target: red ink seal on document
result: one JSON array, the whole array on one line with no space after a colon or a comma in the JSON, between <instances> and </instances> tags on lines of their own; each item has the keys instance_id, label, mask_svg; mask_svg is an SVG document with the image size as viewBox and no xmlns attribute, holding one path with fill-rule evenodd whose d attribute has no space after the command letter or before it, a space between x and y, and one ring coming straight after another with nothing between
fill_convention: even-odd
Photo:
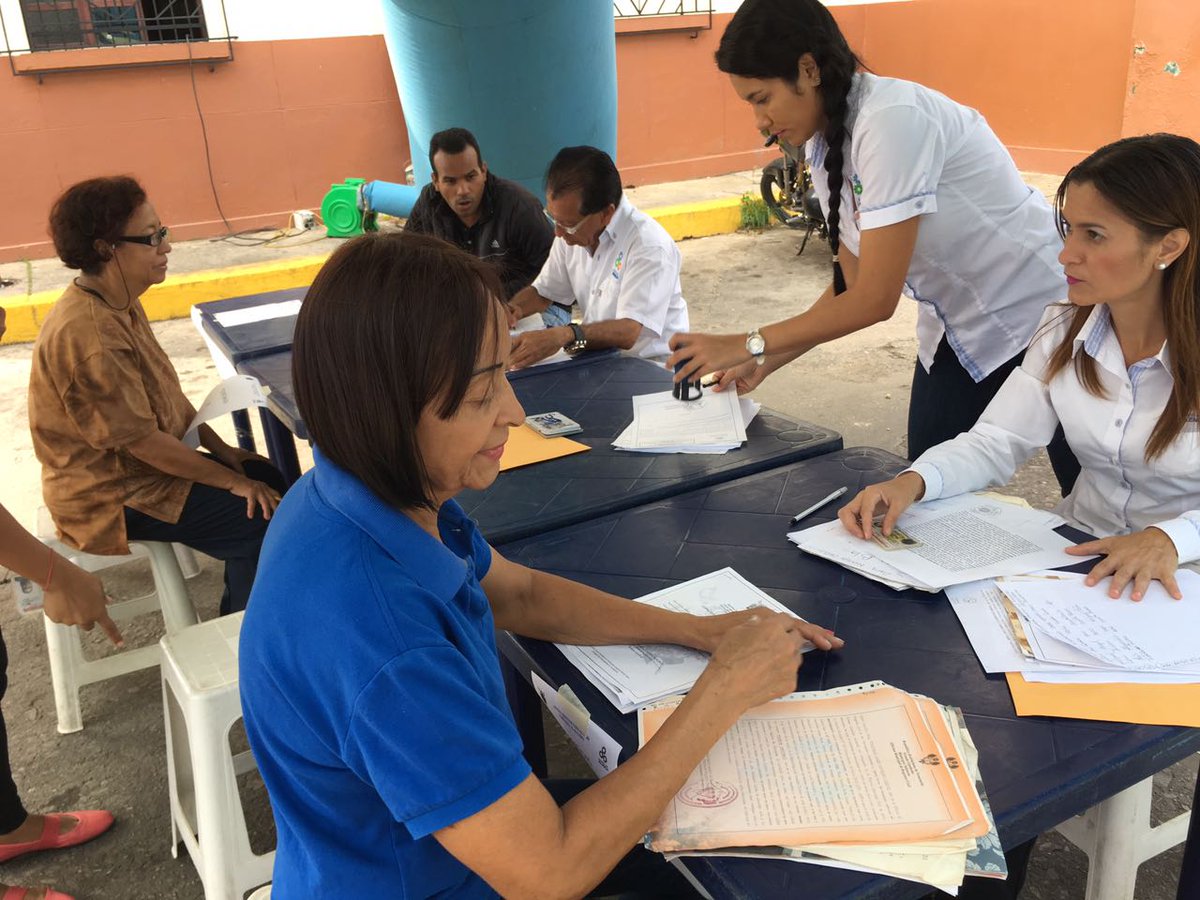
<instances>
[{"instance_id":1,"label":"red ink seal on document","mask_svg":"<svg viewBox=\"0 0 1200 900\"><path fill-rule=\"evenodd\" d=\"M678 794L679 799L687 805L697 808L715 808L730 805L738 796L738 790L733 786L718 781L705 784L687 784Z\"/></svg>"}]
</instances>

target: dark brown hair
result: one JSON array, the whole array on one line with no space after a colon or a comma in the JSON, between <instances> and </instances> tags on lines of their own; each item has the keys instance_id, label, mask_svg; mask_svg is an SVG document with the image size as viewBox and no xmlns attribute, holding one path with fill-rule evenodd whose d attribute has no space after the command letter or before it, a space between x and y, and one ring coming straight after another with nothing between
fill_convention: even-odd
<instances>
[{"instance_id":1,"label":"dark brown hair","mask_svg":"<svg viewBox=\"0 0 1200 900\"><path fill-rule=\"evenodd\" d=\"M561 148L549 165L545 179L547 196L555 197L574 191L580 191L580 214L586 216L620 203L623 191L619 172L612 159L606 152L598 148L582 145Z\"/></svg>"},{"instance_id":2,"label":"dark brown hair","mask_svg":"<svg viewBox=\"0 0 1200 900\"><path fill-rule=\"evenodd\" d=\"M146 192L136 180L127 176L112 176L89 179L71 186L55 201L50 214L50 231L58 256L68 268L81 270L87 274L96 275L111 256L111 250L104 251L96 247L96 241L102 241L110 247L118 242L134 213L147 199Z\"/></svg>"},{"instance_id":3,"label":"dark brown hair","mask_svg":"<svg viewBox=\"0 0 1200 900\"><path fill-rule=\"evenodd\" d=\"M415 432L423 410L429 408L442 419L452 416L462 403L485 342L498 343L496 305L504 294L493 267L450 244L426 235L375 233L353 239L337 249L316 276L299 313L294 336L292 374L298 407L311 438L325 457L363 482L379 498L396 509L435 508Z\"/></svg>"},{"instance_id":4,"label":"dark brown hair","mask_svg":"<svg viewBox=\"0 0 1200 900\"><path fill-rule=\"evenodd\" d=\"M846 124L848 102L853 76L862 64L851 49L831 13L819 0L745 0L734 15L722 36L715 58L720 71L746 78L783 80L794 87L798 78L800 57L811 54L820 72L820 83L817 87L827 124L824 134L827 150L824 164L829 192L828 231L833 258L834 292L839 295L847 289L838 256L840 245L840 211L844 161L844 144L850 132Z\"/></svg>"},{"instance_id":5,"label":"dark brown hair","mask_svg":"<svg viewBox=\"0 0 1200 900\"><path fill-rule=\"evenodd\" d=\"M1062 212L1068 186L1090 184L1112 206L1139 229L1147 242L1160 239L1175 229L1185 229L1191 238L1185 250L1162 274L1163 313L1174 386L1166 406L1148 440L1145 453L1148 460L1161 455L1180 434L1189 417L1200 411L1200 202L1200 146L1192 139L1170 134L1154 134L1121 139L1099 149L1070 170L1059 187L1054 201L1059 232L1065 234ZM1073 362L1077 376L1090 394L1105 396L1094 361L1087 353L1073 353L1074 340L1091 313L1091 308L1076 308L1065 338L1048 360L1047 381Z\"/></svg>"}]
</instances>

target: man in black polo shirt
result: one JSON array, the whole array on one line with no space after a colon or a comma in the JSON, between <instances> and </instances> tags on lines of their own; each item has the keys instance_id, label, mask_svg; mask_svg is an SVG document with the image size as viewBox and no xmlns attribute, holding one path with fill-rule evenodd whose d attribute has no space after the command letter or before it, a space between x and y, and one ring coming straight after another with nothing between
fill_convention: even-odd
<instances>
[{"instance_id":1,"label":"man in black polo shirt","mask_svg":"<svg viewBox=\"0 0 1200 900\"><path fill-rule=\"evenodd\" d=\"M496 265L506 292L505 301L530 284L540 271L547 258L554 236L554 229L534 195L520 185L489 173L473 134L464 128L449 128L433 135L428 149L433 180L422 191L407 220L404 230L438 237ZM552 307L543 316L549 324L564 324L570 320L570 308Z\"/></svg>"}]
</instances>

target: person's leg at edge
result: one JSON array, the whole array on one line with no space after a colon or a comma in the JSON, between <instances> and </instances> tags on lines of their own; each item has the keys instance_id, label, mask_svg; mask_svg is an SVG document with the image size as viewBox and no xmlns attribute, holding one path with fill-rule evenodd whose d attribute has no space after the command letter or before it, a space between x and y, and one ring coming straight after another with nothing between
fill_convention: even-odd
<instances>
[{"instance_id":1,"label":"person's leg at edge","mask_svg":"<svg viewBox=\"0 0 1200 900\"><path fill-rule=\"evenodd\" d=\"M246 516L246 501L229 492L197 483L192 486L177 523L167 523L126 506L124 513L127 538L180 543L225 562L224 589L218 614L224 615L245 609L256 572L259 554L268 523L258 510L252 519ZM264 482L282 494L286 488L278 470L266 463L251 461L245 464L246 476Z\"/></svg>"},{"instance_id":2,"label":"person's leg at edge","mask_svg":"<svg viewBox=\"0 0 1200 900\"><path fill-rule=\"evenodd\" d=\"M2 711L0 709L0 850L14 844L24 844L40 840L46 828L46 816L28 814L21 800L12 775L8 749L7 733ZM6 695L8 682L7 673L8 657L6 643L0 633L0 701ZM63 835L75 828L79 820L73 816L65 814L59 817L58 834ZM44 896L42 888L30 888L26 896L27 900L36 900ZM0 895L14 886L0 880Z\"/></svg>"},{"instance_id":3,"label":"person's leg at edge","mask_svg":"<svg viewBox=\"0 0 1200 900\"><path fill-rule=\"evenodd\" d=\"M616 896L652 898L693 898L698 895L682 874L659 854L648 850L640 844L631 849L604 880L589 893L588 897L603 897ZM560 807L595 782L590 779L544 779L543 784Z\"/></svg>"}]
</instances>

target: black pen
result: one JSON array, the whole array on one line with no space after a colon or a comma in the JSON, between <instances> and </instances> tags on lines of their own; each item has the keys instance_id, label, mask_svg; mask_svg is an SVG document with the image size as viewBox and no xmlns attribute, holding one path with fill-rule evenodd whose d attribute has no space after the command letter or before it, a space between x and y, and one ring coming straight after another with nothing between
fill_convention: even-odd
<instances>
[{"instance_id":1,"label":"black pen","mask_svg":"<svg viewBox=\"0 0 1200 900\"><path fill-rule=\"evenodd\" d=\"M843 486L816 503L793 516L790 523L795 524L804 518L810 515L829 503L837 499L849 491L848 487Z\"/></svg>"}]
</instances>

